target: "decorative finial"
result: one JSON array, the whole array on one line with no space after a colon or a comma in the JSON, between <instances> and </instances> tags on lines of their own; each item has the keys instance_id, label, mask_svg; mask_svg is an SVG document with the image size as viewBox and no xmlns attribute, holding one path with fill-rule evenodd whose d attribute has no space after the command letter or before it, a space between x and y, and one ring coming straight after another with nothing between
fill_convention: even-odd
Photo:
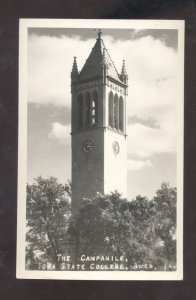
<instances>
[{"instance_id":1,"label":"decorative finial","mask_svg":"<svg viewBox=\"0 0 196 300\"><path fill-rule=\"evenodd\" d=\"M123 75L127 75L126 67L125 64L125 60L123 59L122 69L121 74Z\"/></svg>"},{"instance_id":2,"label":"decorative finial","mask_svg":"<svg viewBox=\"0 0 196 300\"><path fill-rule=\"evenodd\" d=\"M120 78L126 85L128 82L128 77L126 68L125 64L125 60L123 58L122 70L121 71Z\"/></svg>"},{"instance_id":3,"label":"decorative finial","mask_svg":"<svg viewBox=\"0 0 196 300\"><path fill-rule=\"evenodd\" d=\"M77 77L79 73L78 70L76 58L76 56L74 56L74 59L72 69L71 76L72 78Z\"/></svg>"},{"instance_id":4,"label":"decorative finial","mask_svg":"<svg viewBox=\"0 0 196 300\"><path fill-rule=\"evenodd\" d=\"M100 28L98 31L98 37L100 40L102 33L101 29Z\"/></svg>"},{"instance_id":5,"label":"decorative finial","mask_svg":"<svg viewBox=\"0 0 196 300\"><path fill-rule=\"evenodd\" d=\"M77 69L77 65L76 56L74 56L73 69Z\"/></svg>"}]
</instances>

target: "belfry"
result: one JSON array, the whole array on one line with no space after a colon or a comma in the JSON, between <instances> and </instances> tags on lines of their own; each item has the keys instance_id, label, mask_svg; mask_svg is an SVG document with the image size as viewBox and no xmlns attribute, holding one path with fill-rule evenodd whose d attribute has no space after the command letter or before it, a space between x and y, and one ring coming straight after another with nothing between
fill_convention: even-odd
<instances>
[{"instance_id":1,"label":"belfry","mask_svg":"<svg viewBox=\"0 0 196 300\"><path fill-rule=\"evenodd\" d=\"M97 193L106 194L117 191L126 198L127 182L127 146L126 123L126 99L128 92L128 78L124 60L123 63L121 73L119 74L106 48L102 38L102 33L99 29L97 40L81 71L78 71L76 56L74 59L71 75L72 111L71 131L72 143L72 215L76 214L81 204L82 198L93 198Z\"/></svg>"}]
</instances>

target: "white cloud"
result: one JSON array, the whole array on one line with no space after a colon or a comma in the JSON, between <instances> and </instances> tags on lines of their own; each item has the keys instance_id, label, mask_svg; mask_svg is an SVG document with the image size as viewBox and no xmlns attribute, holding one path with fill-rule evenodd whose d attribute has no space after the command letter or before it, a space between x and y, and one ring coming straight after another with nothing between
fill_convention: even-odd
<instances>
[{"instance_id":1,"label":"white cloud","mask_svg":"<svg viewBox=\"0 0 196 300\"><path fill-rule=\"evenodd\" d=\"M126 64L129 76L129 96L128 107L133 109L133 105L139 104L139 111L141 114L141 107L148 107L153 104L157 105L169 103L173 102L173 97L170 97L171 93L176 90L170 86L177 72L177 55L174 50L165 46L162 42L149 36L143 37L139 39L123 41L113 39L109 36L104 36L104 41L118 70L120 72L122 64L122 60L126 58ZM28 78L29 88L29 94L28 101L38 103L46 103L51 102L56 104L71 106L70 81L70 73L72 68L73 56L77 56L78 65L80 71L92 48L95 43L95 39L83 40L76 36L71 38L66 36L56 37L31 35L29 38L28 49L28 68L29 74Z\"/></svg>"},{"instance_id":2,"label":"white cloud","mask_svg":"<svg viewBox=\"0 0 196 300\"><path fill-rule=\"evenodd\" d=\"M85 61L89 53L89 49L92 48L94 41L87 41L89 42L80 41L78 37L70 38L65 36L59 37L42 36L32 35L29 37L28 50L28 100L29 102L45 104L49 103L71 107L70 71L71 72L73 61L73 56L78 54L78 64L81 66Z\"/></svg>"},{"instance_id":3,"label":"white cloud","mask_svg":"<svg viewBox=\"0 0 196 300\"><path fill-rule=\"evenodd\" d=\"M48 135L49 138L55 140L56 140L60 143L65 144L70 144L71 137L70 136L70 126L64 125L58 122L54 122L52 125L52 127L51 131Z\"/></svg>"},{"instance_id":4,"label":"white cloud","mask_svg":"<svg viewBox=\"0 0 196 300\"><path fill-rule=\"evenodd\" d=\"M150 157L154 154L159 153L172 153L176 151L176 135L174 130L167 124L166 128L156 129L144 126L145 125L140 124L136 123L138 124L132 124L128 126L128 151L129 155L137 155L140 157Z\"/></svg>"},{"instance_id":5,"label":"white cloud","mask_svg":"<svg viewBox=\"0 0 196 300\"><path fill-rule=\"evenodd\" d=\"M153 167L153 165L150 160L128 160L128 170L135 171L140 170L145 167Z\"/></svg>"},{"instance_id":6,"label":"white cloud","mask_svg":"<svg viewBox=\"0 0 196 300\"><path fill-rule=\"evenodd\" d=\"M127 100L127 117L135 115L140 118L148 119L152 118L158 123L160 129L149 128L140 124L130 124L127 129L129 137L129 145L128 150L129 155L134 154L144 157L151 157L154 153L171 152L176 152L176 133L177 119L176 115L178 99L177 91L178 89L178 55L172 48L168 47L161 41L150 36L146 36L135 40L115 40L110 36L103 36L104 42L118 70L121 70L122 61L125 57L129 80L129 94ZM31 35L29 38L28 51L28 101L43 104L51 103L71 107L70 74L73 61L73 56L77 55L78 66L80 71L92 48L95 43L95 39L83 40L76 36L71 38L66 36L56 37ZM62 132L66 129L54 124L50 137L54 136L61 141L60 132Z\"/></svg>"}]
</instances>

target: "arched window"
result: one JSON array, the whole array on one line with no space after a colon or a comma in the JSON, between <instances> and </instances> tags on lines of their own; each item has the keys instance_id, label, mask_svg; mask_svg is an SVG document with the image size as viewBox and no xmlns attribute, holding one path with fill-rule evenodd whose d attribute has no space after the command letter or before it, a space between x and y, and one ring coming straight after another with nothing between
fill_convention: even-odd
<instances>
[{"instance_id":1,"label":"arched window","mask_svg":"<svg viewBox=\"0 0 196 300\"><path fill-rule=\"evenodd\" d=\"M81 93L78 97L77 102L77 113L78 119L77 126L78 130L82 130L83 124L83 109L84 101L83 96Z\"/></svg>"},{"instance_id":2,"label":"arched window","mask_svg":"<svg viewBox=\"0 0 196 300\"><path fill-rule=\"evenodd\" d=\"M114 93L110 92L109 97L109 126L113 128L114 126L114 103L113 94Z\"/></svg>"},{"instance_id":3,"label":"arched window","mask_svg":"<svg viewBox=\"0 0 196 300\"><path fill-rule=\"evenodd\" d=\"M124 115L123 117L124 113L124 105L122 95L119 100L119 128L123 133L124 129Z\"/></svg>"},{"instance_id":4,"label":"arched window","mask_svg":"<svg viewBox=\"0 0 196 300\"><path fill-rule=\"evenodd\" d=\"M98 95L97 91L94 91L93 93L93 97L91 102L92 108L92 126L94 126L98 125Z\"/></svg>"},{"instance_id":5,"label":"arched window","mask_svg":"<svg viewBox=\"0 0 196 300\"><path fill-rule=\"evenodd\" d=\"M118 131L119 127L119 101L118 96L119 95L115 94L114 101L114 126Z\"/></svg>"},{"instance_id":6,"label":"arched window","mask_svg":"<svg viewBox=\"0 0 196 300\"><path fill-rule=\"evenodd\" d=\"M89 92L87 92L86 97L86 122L85 122L87 127L90 127L91 125L91 101Z\"/></svg>"},{"instance_id":7,"label":"arched window","mask_svg":"<svg viewBox=\"0 0 196 300\"><path fill-rule=\"evenodd\" d=\"M92 98L89 92L87 92L86 97L86 121L85 123L87 128L91 128L97 126L98 124L98 95L97 91L94 91L92 95Z\"/></svg>"}]
</instances>

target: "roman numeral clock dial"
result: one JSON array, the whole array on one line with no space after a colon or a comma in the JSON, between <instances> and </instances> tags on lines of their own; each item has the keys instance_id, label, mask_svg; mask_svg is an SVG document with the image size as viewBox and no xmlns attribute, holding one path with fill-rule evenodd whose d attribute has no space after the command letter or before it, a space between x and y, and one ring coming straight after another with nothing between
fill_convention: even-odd
<instances>
[{"instance_id":1,"label":"roman numeral clock dial","mask_svg":"<svg viewBox=\"0 0 196 300\"><path fill-rule=\"evenodd\" d=\"M83 146L83 151L87 153L93 150L93 142L89 139L88 139L84 141Z\"/></svg>"},{"instance_id":2,"label":"roman numeral clock dial","mask_svg":"<svg viewBox=\"0 0 196 300\"><path fill-rule=\"evenodd\" d=\"M116 142L113 142L112 147L115 154L118 154L120 150L120 146L119 146L118 142L114 141Z\"/></svg>"}]
</instances>

